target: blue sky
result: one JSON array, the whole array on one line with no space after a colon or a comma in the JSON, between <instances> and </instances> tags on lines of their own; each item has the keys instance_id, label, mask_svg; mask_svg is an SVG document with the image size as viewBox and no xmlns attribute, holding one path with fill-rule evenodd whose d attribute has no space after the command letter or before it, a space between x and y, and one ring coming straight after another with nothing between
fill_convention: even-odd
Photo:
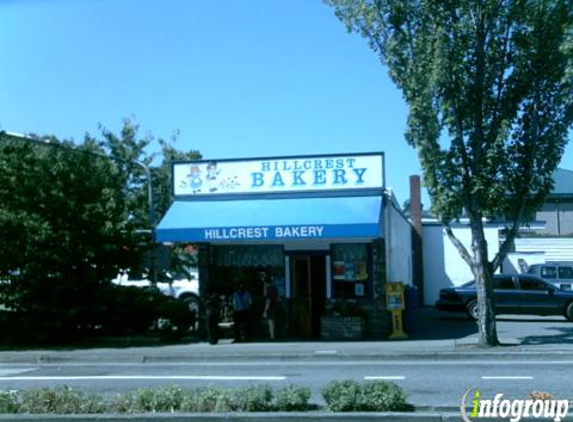
<instances>
[{"instance_id":1,"label":"blue sky","mask_svg":"<svg viewBox=\"0 0 573 422\"><path fill-rule=\"evenodd\" d=\"M400 93L388 79L386 70L359 35L349 35L330 9L318 0L2 0L0 4L0 52L3 64L0 73L0 130L22 133L53 134L61 138L82 140L85 133L98 134L98 123L114 131L120 129L122 118L131 117L140 125L142 132L168 139L174 131L179 131L179 140L174 146L181 150L197 149L208 159L236 158L262 156L384 151L386 155L386 184L393 188L400 203L408 197L408 177L420 172L416 152L406 144L403 137L407 112ZM570 144L561 165L573 169L573 152Z\"/></svg>"}]
</instances>

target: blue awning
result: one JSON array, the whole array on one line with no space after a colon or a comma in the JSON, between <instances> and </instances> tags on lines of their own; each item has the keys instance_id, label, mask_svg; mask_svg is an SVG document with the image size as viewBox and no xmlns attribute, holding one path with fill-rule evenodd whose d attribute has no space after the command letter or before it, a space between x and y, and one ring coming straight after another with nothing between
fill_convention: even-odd
<instances>
[{"instance_id":1,"label":"blue awning","mask_svg":"<svg viewBox=\"0 0 573 422\"><path fill-rule=\"evenodd\" d=\"M374 196L362 197L310 198L276 199L258 199L223 201L175 201L156 229L156 239L161 242L204 242L277 241L288 241L305 239L378 238L382 236L382 198Z\"/></svg>"}]
</instances>

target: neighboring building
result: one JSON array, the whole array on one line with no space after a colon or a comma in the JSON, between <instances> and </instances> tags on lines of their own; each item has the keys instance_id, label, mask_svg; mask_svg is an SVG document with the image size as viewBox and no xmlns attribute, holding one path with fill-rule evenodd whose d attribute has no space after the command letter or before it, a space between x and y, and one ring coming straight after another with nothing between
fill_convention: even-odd
<instances>
[{"instance_id":1,"label":"neighboring building","mask_svg":"<svg viewBox=\"0 0 573 422\"><path fill-rule=\"evenodd\" d=\"M559 168L553 173L554 188L542 207L536 214L536 220L545 222L545 228L535 234L544 236L573 236L573 171Z\"/></svg>"},{"instance_id":2,"label":"neighboring building","mask_svg":"<svg viewBox=\"0 0 573 422\"><path fill-rule=\"evenodd\" d=\"M436 220L423 220L423 243L424 265L424 305L433 306L438 299L440 289L445 287L458 286L473 279L473 275L468 265L463 259L444 231L442 225ZM471 253L471 231L469 225L463 222L452 224L452 230L455 235ZM497 224L489 224L485 223L484 229L487 245L499 245L499 232L501 227ZM490 256L496 252L490 249Z\"/></svg>"},{"instance_id":3,"label":"neighboring building","mask_svg":"<svg viewBox=\"0 0 573 422\"><path fill-rule=\"evenodd\" d=\"M573 171L560 168L553 173L554 187L541 209L536 213L536 220L543 224L539 227L532 227L528 230L523 230L514 241L514 251L508 255L508 259L504 263L503 272L521 272L527 270L528 265L547 262L573 262ZM521 263L516 266L516 262Z\"/></svg>"},{"instance_id":4,"label":"neighboring building","mask_svg":"<svg viewBox=\"0 0 573 422\"><path fill-rule=\"evenodd\" d=\"M558 168L554 174L554 189L541 209L536 215L536 220L526 226L515 240L515 250L508 255L501 268L501 272L524 272L530 264L557 261L573 261L573 171ZM422 223L423 227L422 241L423 249L423 300L425 305L433 305L438 298L440 288L459 285L472 279L472 273L437 221L425 215ZM493 222L485 223L486 240L489 246L490 260L498 250L493 247L502 243L504 225ZM467 224L459 223L453 226L454 233L469 250L471 238L470 228Z\"/></svg>"},{"instance_id":5,"label":"neighboring building","mask_svg":"<svg viewBox=\"0 0 573 422\"><path fill-rule=\"evenodd\" d=\"M212 293L229 294L242 282L254 297L254 325L265 327L259 321L264 301L265 286L260 277L261 271L272 277L284 300L285 322L289 329L289 335L303 339L325 338L323 318L339 313L345 315L366 315L366 338L383 338L389 334L389 320L385 305L385 287L387 281L412 282L411 227L384 181L384 155L380 153L317 156L256 158L236 160L177 162L173 163L173 189L175 200L155 231L159 242L193 242L198 244L202 296Z\"/></svg>"}]
</instances>

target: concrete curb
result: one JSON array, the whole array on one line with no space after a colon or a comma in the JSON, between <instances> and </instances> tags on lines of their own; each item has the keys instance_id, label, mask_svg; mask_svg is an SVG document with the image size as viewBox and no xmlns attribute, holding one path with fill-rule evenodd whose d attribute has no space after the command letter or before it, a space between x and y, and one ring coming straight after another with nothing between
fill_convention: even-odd
<instances>
[{"instance_id":1,"label":"concrete curb","mask_svg":"<svg viewBox=\"0 0 573 422\"><path fill-rule=\"evenodd\" d=\"M541 359L568 360L573 359L573 350L544 350L534 351L517 349L510 351L502 350L498 351L478 350L458 352L444 351L428 352L360 353L327 353L293 352L289 353L271 352L249 352L239 351L219 353L195 353L191 350L187 353L167 353L141 354L134 350L128 353L121 351L103 353L94 351L90 352L73 353L59 352L28 352L0 353L0 364L51 364L75 362L80 363L108 363L112 362L133 363L208 362L215 359L238 362L245 362L255 360L261 360L290 361L304 359L310 359L320 361L337 361L405 360L409 359L435 361L468 360L494 359L503 360L511 360L517 358L521 360L537 360Z\"/></svg>"}]
</instances>

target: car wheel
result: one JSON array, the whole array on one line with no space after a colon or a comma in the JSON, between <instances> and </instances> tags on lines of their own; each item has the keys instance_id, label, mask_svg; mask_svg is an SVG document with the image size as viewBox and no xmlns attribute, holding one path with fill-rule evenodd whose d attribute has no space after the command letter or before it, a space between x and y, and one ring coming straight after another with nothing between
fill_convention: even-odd
<instances>
[{"instance_id":1,"label":"car wheel","mask_svg":"<svg viewBox=\"0 0 573 422\"><path fill-rule=\"evenodd\" d=\"M478 320L479 316L479 311L478 304L476 300L472 300L468 302L466 306L469 317L474 320Z\"/></svg>"},{"instance_id":2,"label":"car wheel","mask_svg":"<svg viewBox=\"0 0 573 422\"><path fill-rule=\"evenodd\" d=\"M571 303L568 303L565 309L565 316L567 320L573 322L573 302L569 302Z\"/></svg>"}]
</instances>

